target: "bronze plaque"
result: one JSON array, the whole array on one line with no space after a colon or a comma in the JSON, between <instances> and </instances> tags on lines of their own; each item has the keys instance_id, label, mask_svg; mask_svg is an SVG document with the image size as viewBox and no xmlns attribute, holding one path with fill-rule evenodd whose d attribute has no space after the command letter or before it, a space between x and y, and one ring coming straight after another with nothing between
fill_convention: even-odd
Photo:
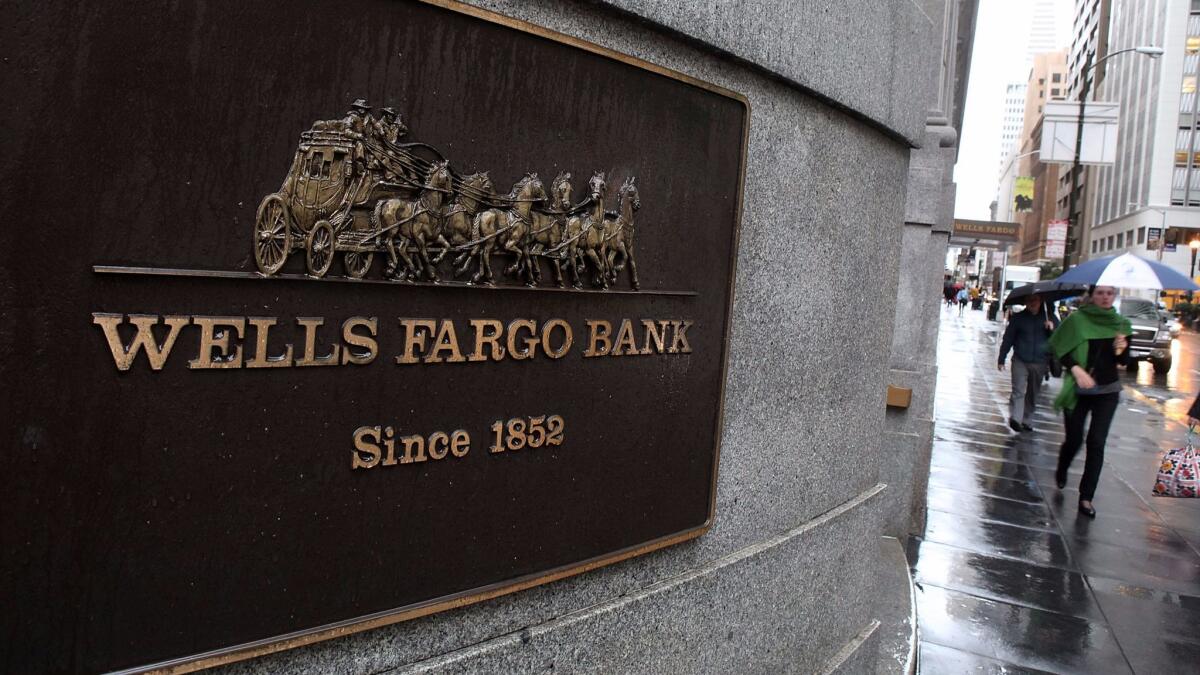
<instances>
[{"instance_id":1,"label":"bronze plaque","mask_svg":"<svg viewBox=\"0 0 1200 675\"><path fill-rule=\"evenodd\" d=\"M567 576L700 535L712 523L748 114L744 98L672 72L519 22L456 4L347 0L335 3L217 2L150 11L124 3L19 10L0 30L6 52L0 185L9 209L0 245L0 425L7 445L0 461L4 611L0 613L0 668L18 673L203 667L436 612Z\"/></svg>"}]
</instances>

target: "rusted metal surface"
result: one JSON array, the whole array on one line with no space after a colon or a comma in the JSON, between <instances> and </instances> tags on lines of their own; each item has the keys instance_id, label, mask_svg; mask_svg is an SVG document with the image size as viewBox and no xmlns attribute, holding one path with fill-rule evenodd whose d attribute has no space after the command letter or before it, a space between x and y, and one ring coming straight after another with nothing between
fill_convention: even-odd
<instances>
[{"instance_id":1,"label":"rusted metal surface","mask_svg":"<svg viewBox=\"0 0 1200 675\"><path fill-rule=\"evenodd\" d=\"M85 672L169 664L208 665L438 611L572 574L701 534L712 518L748 111L742 100L621 57L507 22L422 3L351 0L300 7L292 3L209 3L156 11L119 3L17 9L0 33L9 60L0 74L6 92L0 184L11 218L0 234L0 424L7 450L0 455L1 573L5 611L0 613L0 668L17 672ZM576 176L576 201L600 172L611 186L637 186L637 271L605 293L619 256L599 256L578 291L503 273L517 257L496 252L495 289L450 280L388 281L381 247L372 267L294 254L263 278L252 245L262 197L274 193L297 151L299 133L359 96L400 110L408 136L439 150L460 178L487 170L496 185L515 185L528 173ZM124 352L140 324L152 331L162 359ZM623 218L615 189L610 191L597 220ZM543 186L550 205L566 203L552 180ZM562 260L566 286L578 259ZM379 446L379 455L356 450L355 441Z\"/></svg>"}]
</instances>

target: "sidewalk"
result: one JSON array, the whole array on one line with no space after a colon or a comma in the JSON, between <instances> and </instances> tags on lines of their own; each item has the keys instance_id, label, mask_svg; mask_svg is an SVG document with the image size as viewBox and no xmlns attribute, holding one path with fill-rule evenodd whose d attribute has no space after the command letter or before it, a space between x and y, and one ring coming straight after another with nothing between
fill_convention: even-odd
<instances>
[{"instance_id":1,"label":"sidewalk","mask_svg":"<svg viewBox=\"0 0 1200 675\"><path fill-rule=\"evenodd\" d=\"M1105 466L1095 498L1096 520L1076 514L1084 451L1075 459L1066 491L1056 490L1053 473L1063 425L1050 406L1059 380L1050 380L1032 432L1018 435L1007 427L1009 372L995 368L1001 324L987 321L982 311L942 310L935 436L928 492L928 522L923 536L910 541L909 556L917 588L921 672L929 674L992 673L1171 673L1200 671L1200 499L1155 498L1150 493L1161 451L1184 443L1185 426L1165 416L1163 405L1151 397L1133 395L1135 375L1123 375L1127 386L1107 444ZM1197 369L1196 363L1177 363L1176 368Z\"/></svg>"}]
</instances>

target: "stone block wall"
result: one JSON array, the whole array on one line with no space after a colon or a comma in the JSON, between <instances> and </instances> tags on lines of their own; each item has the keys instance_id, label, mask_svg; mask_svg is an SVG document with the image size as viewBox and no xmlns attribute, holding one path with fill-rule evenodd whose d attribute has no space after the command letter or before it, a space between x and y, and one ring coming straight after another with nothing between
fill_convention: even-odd
<instances>
[{"instance_id":1,"label":"stone block wall","mask_svg":"<svg viewBox=\"0 0 1200 675\"><path fill-rule=\"evenodd\" d=\"M908 185L919 180L944 187L944 172L923 175L911 168L913 148L927 144L926 118L942 51L942 25L910 0L710 2L682 4L665 0L614 0L592 3L543 0L471 0L473 4L602 45L743 93L751 104L748 158L715 523L710 533L696 540L582 575L460 609L225 666L223 672L513 672L555 670L574 672L855 672L876 661L878 613L871 586L879 573L878 539L883 533L907 528L896 507L910 508L915 476L904 460L928 440L921 421L899 423L885 419L884 390L898 372L928 379L927 362L901 356L932 348L923 296L932 285L929 266L939 242L930 224L910 224ZM915 325L900 325L898 303L911 303ZM924 421L931 392L918 394Z\"/></svg>"}]
</instances>

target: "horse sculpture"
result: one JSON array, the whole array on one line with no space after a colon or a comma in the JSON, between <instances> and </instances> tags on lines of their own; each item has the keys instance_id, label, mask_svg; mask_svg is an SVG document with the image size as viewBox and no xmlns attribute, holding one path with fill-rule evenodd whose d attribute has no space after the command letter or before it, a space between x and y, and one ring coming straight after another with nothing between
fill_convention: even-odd
<instances>
[{"instance_id":1,"label":"horse sculpture","mask_svg":"<svg viewBox=\"0 0 1200 675\"><path fill-rule=\"evenodd\" d=\"M543 185L536 173L529 173L516 183L507 199L514 204L507 212L506 232L502 240L501 247L515 256L515 260L505 271L509 274L526 274L526 284L532 286L536 285L538 274L529 252L530 239L528 234L532 231L533 217L533 204L543 202L546 197Z\"/></svg>"},{"instance_id":2,"label":"horse sculpture","mask_svg":"<svg viewBox=\"0 0 1200 675\"><path fill-rule=\"evenodd\" d=\"M447 210L444 216L443 232L451 246L462 251L452 264L456 271L454 276L458 276L467 270L466 262L470 255L470 247L466 245L472 240L472 228L474 220L480 211L485 199L492 194L492 184L487 172L479 172L463 178L453 204Z\"/></svg>"},{"instance_id":3,"label":"horse sculpture","mask_svg":"<svg viewBox=\"0 0 1200 675\"><path fill-rule=\"evenodd\" d=\"M566 219L572 207L571 194L570 173L560 172L551 184L551 203L548 211L534 209L531 213L531 229L529 235L531 244L529 254L533 268L535 281L540 283L540 270L537 257L543 255L549 258L554 274L555 285L560 288L564 286L564 280L562 272L562 261L565 256L559 250L564 238Z\"/></svg>"},{"instance_id":4,"label":"horse sculpture","mask_svg":"<svg viewBox=\"0 0 1200 675\"><path fill-rule=\"evenodd\" d=\"M610 282L615 284L618 274L628 265L630 271L632 288L637 291L639 286L634 255L634 214L640 207L640 199L634 177L628 177L618 192L618 210L615 217L606 218L604 225L604 236L608 251L606 263L609 271Z\"/></svg>"},{"instance_id":5,"label":"horse sculpture","mask_svg":"<svg viewBox=\"0 0 1200 675\"><path fill-rule=\"evenodd\" d=\"M432 165L416 199L412 200L397 198L382 200L376 205L372 218L384 238L389 258L387 274L395 278L419 279L422 269L429 280L437 281L436 262L430 259L427 246L431 241L440 244L443 248L442 256L451 246L442 234L442 209L444 201L452 194L452 176L447 161L439 161ZM415 243L421 267L416 266L406 250L410 242ZM398 266L402 259L406 268L402 272ZM400 244L395 243L397 238L401 239Z\"/></svg>"},{"instance_id":6,"label":"horse sculpture","mask_svg":"<svg viewBox=\"0 0 1200 675\"><path fill-rule=\"evenodd\" d=\"M472 283L495 283L491 266L491 256L498 243L506 250L514 254L516 259L508 272L526 271L531 286L534 282L532 268L528 256L528 237L533 203L545 200L544 186L535 174L528 174L515 184L508 195L499 199L513 204L512 208L506 211L495 208L481 209L472 221L470 247L459 273L465 272L473 260L477 260L477 270L471 279ZM490 180L485 186L490 193Z\"/></svg>"},{"instance_id":7,"label":"horse sculpture","mask_svg":"<svg viewBox=\"0 0 1200 675\"><path fill-rule=\"evenodd\" d=\"M604 236L604 204L607 188L604 172L597 171L589 180L589 188L592 208L583 214L568 217L566 231L568 258L573 275L573 284L575 288L581 288L580 275L582 264L576 264L576 259L582 257L593 266L593 285L607 289L608 283L606 244Z\"/></svg>"}]
</instances>

